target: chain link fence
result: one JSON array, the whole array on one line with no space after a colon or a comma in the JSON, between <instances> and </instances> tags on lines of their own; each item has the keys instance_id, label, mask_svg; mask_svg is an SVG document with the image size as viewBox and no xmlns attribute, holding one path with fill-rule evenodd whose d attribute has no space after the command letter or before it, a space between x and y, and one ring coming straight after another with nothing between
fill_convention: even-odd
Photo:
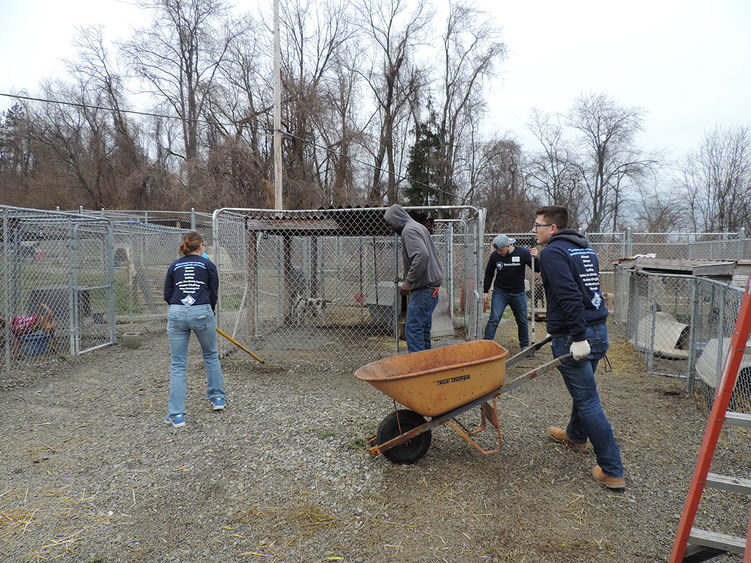
<instances>
[{"instance_id":1,"label":"chain link fence","mask_svg":"<svg viewBox=\"0 0 751 563\"><path fill-rule=\"evenodd\" d=\"M406 347L400 342L406 304L397 287L402 277L400 240L383 221L384 208L283 211L244 209L221 209L214 212L214 241L217 249L216 262L220 277L219 326L236 340L249 343L256 349L312 350L330 357L373 356L390 355ZM445 274L433 323L433 337L454 336L455 325L463 328L466 339L478 338L481 319L481 248L484 213L469 207L445 207L441 208L406 208L416 219L424 222L432 233ZM225 351L230 345L224 342L220 345Z\"/></svg>"},{"instance_id":2,"label":"chain link fence","mask_svg":"<svg viewBox=\"0 0 751 563\"><path fill-rule=\"evenodd\" d=\"M147 225L155 227L166 227L175 228L183 232L192 231L198 231L206 237L208 242L210 242L212 227L212 214L199 212L193 209L189 211L137 210L116 210L103 208L99 209L87 209L82 206L73 212L90 216L106 218L112 221L127 224Z\"/></svg>"},{"instance_id":3,"label":"chain link fence","mask_svg":"<svg viewBox=\"0 0 751 563\"><path fill-rule=\"evenodd\" d=\"M644 359L648 373L685 378L688 391L696 393L710 406L719 383L730 340L736 323L744 290L740 287L697 276L650 273L616 266L614 275L615 289L615 320L624 330L629 341ZM751 347L747 344L747 352L743 359L729 409L739 412L751 413Z\"/></svg>"},{"instance_id":4,"label":"chain link fence","mask_svg":"<svg viewBox=\"0 0 751 563\"><path fill-rule=\"evenodd\" d=\"M191 210L186 212L174 211L91 209L79 207L75 213L102 217L112 221L114 234L114 269L117 321L126 324L128 332L140 332L146 330L157 330L159 326L165 324L168 306L163 299L164 278L168 267L179 256L179 248L184 232L195 231L201 233L207 241L207 254L213 259L213 248L212 215Z\"/></svg>"},{"instance_id":5,"label":"chain link fence","mask_svg":"<svg viewBox=\"0 0 751 563\"><path fill-rule=\"evenodd\" d=\"M601 272L611 272L615 261L621 258L642 255L665 259L707 260L732 260L751 257L751 238L747 238L745 229L732 233L700 233L696 232L684 233L634 233L630 229L622 232L606 232L586 233L587 239L598 256ZM532 245L531 233L505 233L525 246ZM497 234L486 234L485 240L488 245Z\"/></svg>"},{"instance_id":6,"label":"chain link fence","mask_svg":"<svg viewBox=\"0 0 751 563\"><path fill-rule=\"evenodd\" d=\"M384 208L287 211L224 209L211 214L195 212L83 209L61 212L2 207L2 291L0 296L1 334L5 369L62 355L75 355L116 342L115 322L138 328L145 323L165 324L166 306L161 296L166 267L176 258L183 232L195 229L207 238L209 255L220 270L219 325L230 334L259 348L316 350L325 346L344 356L367 351L376 357L401 350L405 304L396 286L402 276L400 239L388 230L383 219ZM603 290L617 293L614 319L628 328L629 339L646 360L648 372L687 377L691 386L713 388L704 366L726 349L739 298L734 288L688 276L657 276L610 268L619 257L648 254L674 259L734 259L750 255L751 240L740 233L589 233L588 237L600 260ZM485 212L471 207L409 208L409 212L430 227L446 274L433 332L435 336L453 335L456 328L465 339L481 338L483 325L482 277L494 234L484 234ZM527 296L544 312L544 299L537 280L530 275ZM535 243L531 233L508 233L521 246L530 247ZM750 395L746 383L739 381L740 394ZM222 340L223 353L231 346Z\"/></svg>"},{"instance_id":7,"label":"chain link fence","mask_svg":"<svg viewBox=\"0 0 751 563\"><path fill-rule=\"evenodd\" d=\"M114 273L117 317L120 322L126 323L131 331L138 332L148 323L165 323L168 307L163 298L163 288L165 276L168 266L179 257L179 249L183 234L190 230L131 221L117 221L113 223L114 241ZM208 238L208 233L201 233Z\"/></svg>"},{"instance_id":8,"label":"chain link fence","mask_svg":"<svg viewBox=\"0 0 751 563\"><path fill-rule=\"evenodd\" d=\"M115 338L115 298L112 272L113 254L113 230L110 220L80 215L1 206L0 211L2 246L0 253L2 284L0 292L0 335L4 357L4 370L64 355L74 356L112 343Z\"/></svg>"}]
</instances>

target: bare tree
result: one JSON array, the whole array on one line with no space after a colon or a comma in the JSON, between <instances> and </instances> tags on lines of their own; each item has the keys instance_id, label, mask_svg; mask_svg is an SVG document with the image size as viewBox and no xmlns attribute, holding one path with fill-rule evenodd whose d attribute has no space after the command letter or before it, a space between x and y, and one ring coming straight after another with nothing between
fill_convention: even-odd
<instances>
[{"instance_id":1,"label":"bare tree","mask_svg":"<svg viewBox=\"0 0 751 563\"><path fill-rule=\"evenodd\" d=\"M244 19L230 20L227 16L227 9L221 0L156 0L152 2L144 2L143 7L154 10L155 20L150 28L138 30L132 40L124 46L124 50L137 74L145 83L151 94L179 118L182 128L182 152L177 155L188 161L196 159L199 153L199 135L202 115L208 95L213 89L220 66L224 63L231 44L244 30Z\"/></svg>"},{"instance_id":2,"label":"bare tree","mask_svg":"<svg viewBox=\"0 0 751 563\"><path fill-rule=\"evenodd\" d=\"M67 64L71 74L79 77L79 81L88 92L97 92L108 109L112 123L111 132L106 133L111 137L111 145L108 158L112 171L113 181L118 185L119 203L127 207L137 208L146 203L148 180L151 173L146 154L138 139L138 129L128 116L125 90L122 77L105 46L101 28L83 28L78 30L78 35L75 42L78 48L78 56Z\"/></svg>"},{"instance_id":3,"label":"bare tree","mask_svg":"<svg viewBox=\"0 0 751 563\"><path fill-rule=\"evenodd\" d=\"M575 131L579 153L573 163L577 167L587 198L582 215L586 217L589 231L598 231L605 227L607 222L612 221L612 229L616 230L627 190L645 174L654 161L644 157L635 144L635 136L642 130L643 110L636 107L629 108L620 106L604 94L586 94L577 99L569 113L569 124Z\"/></svg>"},{"instance_id":4,"label":"bare tree","mask_svg":"<svg viewBox=\"0 0 751 563\"><path fill-rule=\"evenodd\" d=\"M645 232L656 233L666 233L677 230L685 230L686 207L683 194L676 190L659 188L655 186L637 186L634 212L637 228Z\"/></svg>"},{"instance_id":5,"label":"bare tree","mask_svg":"<svg viewBox=\"0 0 751 563\"><path fill-rule=\"evenodd\" d=\"M459 171L457 167L460 155L459 147L472 116L482 112L485 106L481 93L484 79L490 75L495 63L505 54L505 45L498 40L498 32L482 12L462 4L451 4L445 28L441 38L441 79L438 96L440 103L438 127L440 142L440 171L437 189L439 204L454 204L458 195L456 182Z\"/></svg>"},{"instance_id":6,"label":"bare tree","mask_svg":"<svg viewBox=\"0 0 751 563\"><path fill-rule=\"evenodd\" d=\"M226 201L235 206L240 205L251 207L273 207L273 191L268 190L271 180L273 161L270 142L272 129L272 91L270 61L270 42L262 39L266 34L260 23L249 18L245 26L249 31L231 44L226 60L219 69L221 79L209 93L204 111L204 115L207 122L208 176L205 193L213 202Z\"/></svg>"},{"instance_id":7,"label":"bare tree","mask_svg":"<svg viewBox=\"0 0 751 563\"><path fill-rule=\"evenodd\" d=\"M713 231L736 231L742 227L749 228L749 218L751 214L751 133L746 126L724 129L718 128L706 135L701 147L686 158L682 166L685 186L691 216L696 230Z\"/></svg>"},{"instance_id":8,"label":"bare tree","mask_svg":"<svg viewBox=\"0 0 751 563\"><path fill-rule=\"evenodd\" d=\"M476 204L487 208L486 230L490 232L524 231L529 229L530 219L533 216L537 201L529 198L524 182L521 148L513 139L494 139L477 148L480 165L477 170L477 193Z\"/></svg>"},{"instance_id":9,"label":"bare tree","mask_svg":"<svg viewBox=\"0 0 751 563\"><path fill-rule=\"evenodd\" d=\"M547 205L561 205L567 207L574 227L579 216L582 197L577 167L573 163L569 144L565 137L560 117L549 114L535 108L532 112L529 124L529 129L538 141L541 148L529 157L526 169L526 181L529 188Z\"/></svg>"},{"instance_id":10,"label":"bare tree","mask_svg":"<svg viewBox=\"0 0 751 563\"><path fill-rule=\"evenodd\" d=\"M331 179L326 176L330 148L323 143L320 134L324 122L329 122L332 109L327 103L327 92L340 83L333 68L343 46L351 37L352 31L344 5L340 3L327 3L322 6L314 6L310 1L290 0L282 4L281 23L286 41L282 58L282 79L284 92L283 107L283 121L287 129L285 153L285 205L290 208L318 207L327 200L327 182Z\"/></svg>"},{"instance_id":11,"label":"bare tree","mask_svg":"<svg viewBox=\"0 0 751 563\"><path fill-rule=\"evenodd\" d=\"M373 170L368 199L373 204L382 204L384 193L382 176L385 159L387 170L385 193L388 203L397 203L398 178L403 176L397 168L401 145L394 139L405 138L410 112L410 104L422 82L421 74L413 61L414 50L432 16L432 10L427 9L423 0L419 0L410 10L404 0L364 0L357 4L359 13L358 24L374 44L374 53L370 58L370 67L364 76L376 102L377 130L377 147L373 159Z\"/></svg>"}]
</instances>

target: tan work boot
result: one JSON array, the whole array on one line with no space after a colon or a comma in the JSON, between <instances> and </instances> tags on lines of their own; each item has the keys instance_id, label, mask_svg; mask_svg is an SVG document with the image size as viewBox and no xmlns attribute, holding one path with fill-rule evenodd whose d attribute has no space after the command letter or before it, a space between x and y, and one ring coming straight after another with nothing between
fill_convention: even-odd
<instances>
[{"instance_id":1,"label":"tan work boot","mask_svg":"<svg viewBox=\"0 0 751 563\"><path fill-rule=\"evenodd\" d=\"M595 479L610 489L621 489L625 488L625 478L621 477L619 478L606 475L602 470L599 465L595 465L592 471L592 473Z\"/></svg>"},{"instance_id":2,"label":"tan work boot","mask_svg":"<svg viewBox=\"0 0 751 563\"><path fill-rule=\"evenodd\" d=\"M579 451L584 451L587 447L587 443L579 443L575 442L567 435L566 431L560 428L552 426L548 428L548 434L552 440L557 442L566 444L575 449Z\"/></svg>"}]
</instances>

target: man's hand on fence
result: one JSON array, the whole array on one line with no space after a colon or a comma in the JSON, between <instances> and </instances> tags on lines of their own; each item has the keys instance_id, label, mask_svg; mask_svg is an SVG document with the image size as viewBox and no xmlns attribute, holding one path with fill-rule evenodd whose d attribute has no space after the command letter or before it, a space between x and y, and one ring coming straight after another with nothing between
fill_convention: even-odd
<instances>
[{"instance_id":1,"label":"man's hand on fence","mask_svg":"<svg viewBox=\"0 0 751 563\"><path fill-rule=\"evenodd\" d=\"M571 352L574 360L580 360L585 358L589 355L591 350L589 344L587 340L582 340L584 341L573 342L570 347Z\"/></svg>"}]
</instances>

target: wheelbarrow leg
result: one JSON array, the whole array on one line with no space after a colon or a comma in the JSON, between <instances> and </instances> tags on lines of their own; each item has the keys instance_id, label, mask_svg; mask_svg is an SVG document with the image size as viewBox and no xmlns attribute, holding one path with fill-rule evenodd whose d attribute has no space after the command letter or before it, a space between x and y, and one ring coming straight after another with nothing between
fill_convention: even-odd
<instances>
[{"instance_id":1,"label":"wheelbarrow leg","mask_svg":"<svg viewBox=\"0 0 751 563\"><path fill-rule=\"evenodd\" d=\"M491 406L489 402L484 402L480 405L481 413L481 421L478 427L471 430L469 430L459 423L465 430L468 434L473 435L478 433L485 429L486 425L486 422L490 422L490 424L496 428L499 428L498 418L493 406Z\"/></svg>"},{"instance_id":2,"label":"wheelbarrow leg","mask_svg":"<svg viewBox=\"0 0 751 563\"><path fill-rule=\"evenodd\" d=\"M495 396L492 400L492 405L488 402L482 403L481 407L482 421L479 427L471 431L464 426L458 419L453 418L445 422L453 427L457 432L461 436L481 453L488 455L500 452L502 448L502 440L498 420ZM471 436L477 433L485 427L486 420L490 422L496 429L498 440L498 448L491 450L486 450L479 445Z\"/></svg>"}]
</instances>

